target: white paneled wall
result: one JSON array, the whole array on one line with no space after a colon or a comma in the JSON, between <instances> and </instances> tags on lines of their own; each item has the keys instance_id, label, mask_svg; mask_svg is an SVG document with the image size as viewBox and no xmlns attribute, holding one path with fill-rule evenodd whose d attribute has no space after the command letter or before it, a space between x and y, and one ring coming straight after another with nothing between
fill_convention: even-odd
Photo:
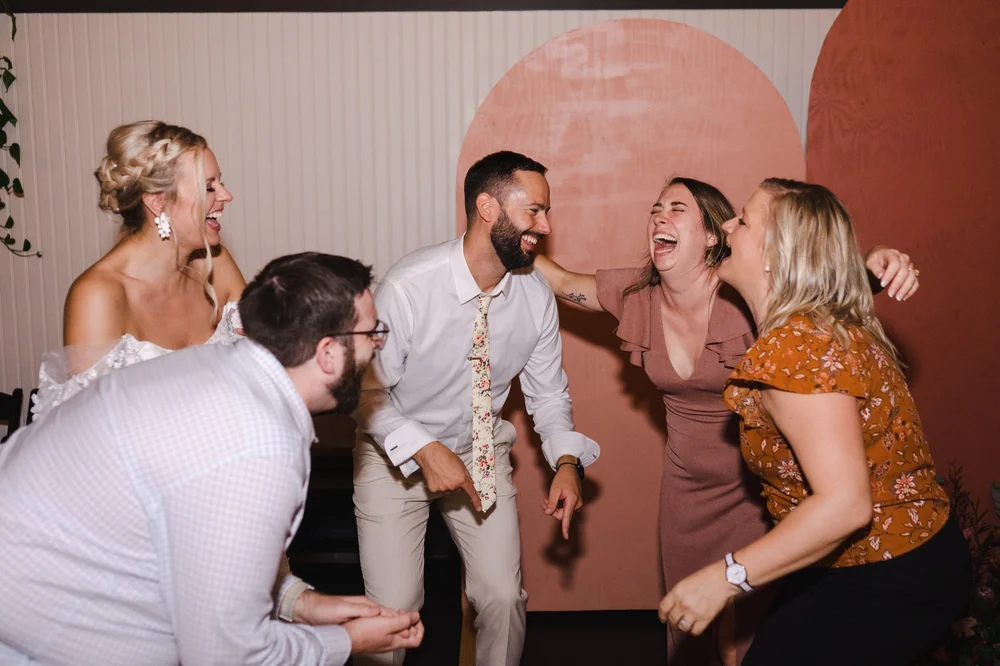
<instances>
[{"instance_id":1,"label":"white paneled wall","mask_svg":"<svg viewBox=\"0 0 1000 666\"><path fill-rule=\"evenodd\" d=\"M520 58L553 37L583 25L617 18L652 17L687 23L715 35L739 49L773 80L805 137L809 86L819 50L838 10L721 11L562 11L435 13L129 14L22 15L12 50L8 32L0 37L0 54L12 54L18 80L4 98L21 121L8 131L22 144L21 176L27 195L11 205L19 237L28 236L45 257L23 260L0 251L0 390L34 387L41 353L61 344L61 307L70 282L112 245L118 228L96 209L96 184L92 175L109 129L120 123L153 117L189 126L209 139L236 200L226 209L223 236L248 278L274 256L309 248L362 258L382 271L407 251L454 236L456 164L466 129L488 91Z\"/></svg>"}]
</instances>

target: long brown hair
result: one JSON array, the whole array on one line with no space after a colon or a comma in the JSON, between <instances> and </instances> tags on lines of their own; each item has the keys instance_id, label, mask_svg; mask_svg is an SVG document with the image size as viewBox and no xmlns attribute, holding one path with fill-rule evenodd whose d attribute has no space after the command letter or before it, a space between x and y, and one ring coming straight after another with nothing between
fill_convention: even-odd
<instances>
[{"instance_id":1,"label":"long brown hair","mask_svg":"<svg viewBox=\"0 0 1000 666\"><path fill-rule=\"evenodd\" d=\"M721 262L725 252L725 233L721 225L736 215L734 210L727 198L714 186L691 178L683 177L673 177L665 184L664 189L677 184L685 186L690 192L697 203L705 230L717 238L717 243L706 250L705 263L708 268L713 269ZM661 279L651 257L648 257L643 266L637 271L636 280L624 290L623 296L626 297L647 287L654 287L660 285Z\"/></svg>"}]
</instances>

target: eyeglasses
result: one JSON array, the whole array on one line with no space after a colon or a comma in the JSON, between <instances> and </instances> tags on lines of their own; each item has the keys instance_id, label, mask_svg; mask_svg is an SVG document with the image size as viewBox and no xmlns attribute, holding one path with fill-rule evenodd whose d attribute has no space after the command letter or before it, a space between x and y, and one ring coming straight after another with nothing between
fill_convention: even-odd
<instances>
[{"instance_id":1,"label":"eyeglasses","mask_svg":"<svg viewBox=\"0 0 1000 666\"><path fill-rule=\"evenodd\" d=\"M354 335L363 335L367 336L375 342L378 343L384 342L390 331L389 327L381 320L377 320L375 329L364 331L350 331L335 333L331 334L331 337L336 337Z\"/></svg>"}]
</instances>

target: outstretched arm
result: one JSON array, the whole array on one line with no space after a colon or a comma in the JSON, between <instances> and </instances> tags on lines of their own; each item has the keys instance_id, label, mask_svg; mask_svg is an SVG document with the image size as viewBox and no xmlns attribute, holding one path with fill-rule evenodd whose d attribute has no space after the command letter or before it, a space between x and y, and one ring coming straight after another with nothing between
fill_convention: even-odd
<instances>
[{"instance_id":1,"label":"outstretched arm","mask_svg":"<svg viewBox=\"0 0 1000 666\"><path fill-rule=\"evenodd\" d=\"M899 251L885 246L878 245L871 248L866 255L866 265L868 269L875 277L880 288L876 293L882 289L888 288L888 296L904 302L919 289L919 271L915 269L909 256Z\"/></svg>"},{"instance_id":2,"label":"outstretched arm","mask_svg":"<svg viewBox=\"0 0 1000 666\"><path fill-rule=\"evenodd\" d=\"M542 439L542 451L545 458L555 472L547 500L542 503L543 512L561 522L564 539L568 539L573 513L582 507L580 478L571 466L558 464L566 459L588 466L600 456L600 449L597 442L576 431L574 426L567 378L562 366L562 350L556 301L546 296L546 305L541 324L541 335L534 351L520 374L521 386L528 414L532 416L535 430Z\"/></svg>"},{"instance_id":3,"label":"outstretched arm","mask_svg":"<svg viewBox=\"0 0 1000 666\"><path fill-rule=\"evenodd\" d=\"M568 301L588 310L601 311L605 310L598 300L598 296L596 276L591 273L576 273L567 270L549 258L542 255L537 255L534 262L535 268L541 272L551 286L556 297Z\"/></svg>"},{"instance_id":4,"label":"outstretched arm","mask_svg":"<svg viewBox=\"0 0 1000 666\"><path fill-rule=\"evenodd\" d=\"M764 405L792 449L811 490L811 494L769 533L735 553L735 560L746 567L749 584L759 586L815 563L838 547L850 534L871 523L872 509L871 484L866 463L857 398L839 393L801 394L766 388L761 394ZM660 618L694 634L702 633L730 599L741 591L725 579L725 562L717 561L679 582L666 596L660 606Z\"/></svg>"}]
</instances>

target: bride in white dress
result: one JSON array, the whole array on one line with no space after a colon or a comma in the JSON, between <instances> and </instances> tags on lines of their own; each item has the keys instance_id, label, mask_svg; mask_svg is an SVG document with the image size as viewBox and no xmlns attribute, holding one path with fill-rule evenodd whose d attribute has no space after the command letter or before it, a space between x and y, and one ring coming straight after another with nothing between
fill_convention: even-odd
<instances>
[{"instance_id":1,"label":"bride in white dress","mask_svg":"<svg viewBox=\"0 0 1000 666\"><path fill-rule=\"evenodd\" d=\"M107 153L94 173L100 185L99 208L122 218L124 236L113 248L75 280L68 293L64 314L64 348L45 354L40 372L39 391L31 408L37 419L109 371L193 345L207 343L231 344L242 336L236 303L247 283L232 257L220 243L221 219L224 206L234 198L223 184L218 163L204 138L187 129L157 121L145 121L116 127L107 139Z\"/></svg>"}]
</instances>

